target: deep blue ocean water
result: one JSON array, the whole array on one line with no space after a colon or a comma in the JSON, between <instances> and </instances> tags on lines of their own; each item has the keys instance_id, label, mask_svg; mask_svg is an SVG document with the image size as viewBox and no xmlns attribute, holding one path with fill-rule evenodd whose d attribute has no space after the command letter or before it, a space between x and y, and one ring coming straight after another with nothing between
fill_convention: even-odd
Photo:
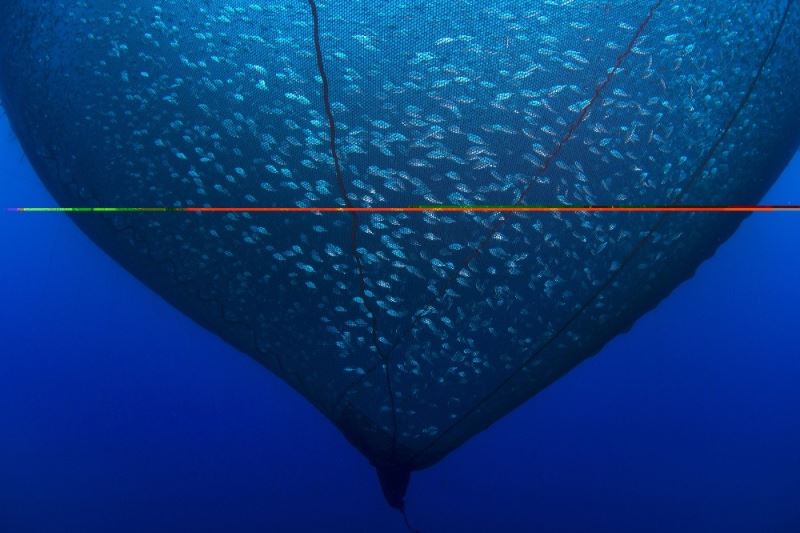
<instances>
[{"instance_id":1,"label":"deep blue ocean water","mask_svg":"<svg viewBox=\"0 0 800 533\"><path fill-rule=\"evenodd\" d=\"M190 321L126 273L78 231L64 215L0 213L0 480L0 532L281 531L405 531L401 518L384 503L373 469L312 406L264 369ZM761 214L750 217L731 240L686 283L599 354L430 469L414 474L408 496L409 517L422 531L657 532L688 531L800 531L800 313L800 214ZM0 207L53 205L3 121L0 131ZM800 154L766 198L765 203L800 203Z\"/></svg>"}]
</instances>

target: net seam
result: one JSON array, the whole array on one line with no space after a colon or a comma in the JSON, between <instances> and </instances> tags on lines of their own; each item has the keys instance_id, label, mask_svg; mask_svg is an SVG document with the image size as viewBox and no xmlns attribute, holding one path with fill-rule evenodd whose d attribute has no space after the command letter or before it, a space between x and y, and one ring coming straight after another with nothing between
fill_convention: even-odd
<instances>
[{"instance_id":1,"label":"net seam","mask_svg":"<svg viewBox=\"0 0 800 533\"><path fill-rule=\"evenodd\" d=\"M659 218L623 261L620 266L581 307L574 315L541 346L497 386L483 397L427 445L410 457L410 462L432 447L457 426L475 412L491 398L498 393L517 375L522 371L544 350L548 347L567 330L572 323L609 287L623 270L644 247L654 232L658 230L672 213L662 213ZM795 0L788 0L780 23L768 49L737 108L725 124L720 134L685 187L674 201L673 205L677 204L701 178L708 164L748 102L763 71L776 46L783 29L791 8Z\"/></svg>"},{"instance_id":2,"label":"net seam","mask_svg":"<svg viewBox=\"0 0 800 533\"><path fill-rule=\"evenodd\" d=\"M389 353L384 353L379 344L378 331L378 313L371 305L367 295L366 284L363 265L357 249L357 236L359 225L359 218L356 212L350 211L351 219L351 254L356 264L357 274L361 298L370 320L371 340L379 356L383 363L388 400L390 406L393 429L392 444L392 456L396 454L397 434L397 414L389 366ZM320 27L317 4L315 0L307 0L310 7L313 26L313 36L317 67L322 83L322 98L328 123L330 140L329 145L334 164L334 169L336 180L340 193L347 208L354 207L347 195L347 190L342 174L341 165L336 144L336 124L330 100L330 88L328 76L325 68L320 36Z\"/></svg>"},{"instance_id":3,"label":"net seam","mask_svg":"<svg viewBox=\"0 0 800 533\"><path fill-rule=\"evenodd\" d=\"M622 54L618 56L613 66L609 69L605 79L595 86L594 93L589 102L584 106L576 119L568 128L553 150L548 156L537 175L543 175L550 167L564 148L574 136L577 130L585 121L591 109L601 97L603 92L614 79L625 60L632 52L634 47L657 10L665 0L658 0L650 9L645 17L636 30ZM460 275L482 252L494 233L504 226L507 220L502 214L486 233L478 244L448 279L444 285L443 291L447 290ZM427 302L415 312L411 322L397 335L388 353L389 357L394 351L407 337L409 333L419 321L425 316L435 300L440 297L437 293L428 297ZM361 377L350 384L340 393L334 408L336 412L338 407L352 389L365 381L370 374L376 370L378 366L373 366ZM535 181L531 180L528 184L519 194L513 205L521 205Z\"/></svg>"}]
</instances>

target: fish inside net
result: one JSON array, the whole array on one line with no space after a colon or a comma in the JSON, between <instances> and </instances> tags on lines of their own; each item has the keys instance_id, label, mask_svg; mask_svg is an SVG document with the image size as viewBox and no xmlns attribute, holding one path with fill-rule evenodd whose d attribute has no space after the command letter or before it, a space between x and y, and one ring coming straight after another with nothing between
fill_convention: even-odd
<instances>
[{"instance_id":1,"label":"fish inside net","mask_svg":"<svg viewBox=\"0 0 800 533\"><path fill-rule=\"evenodd\" d=\"M123 266L189 316L274 372L321 410L376 467L389 503L401 509L410 472L429 466L593 354L686 279L742 221L741 214L619 212L412 211L257 213L184 213L187 207L286 207L665 206L751 204L759 201L797 147L800 111L800 45L800 9L793 0L744 1L698 0L384 2L376 0L181 1L159 0L45 2L6 0L0 10L0 93L11 122L31 162L58 202L64 206L176 208L176 212L75 214L73 220Z\"/></svg>"}]
</instances>

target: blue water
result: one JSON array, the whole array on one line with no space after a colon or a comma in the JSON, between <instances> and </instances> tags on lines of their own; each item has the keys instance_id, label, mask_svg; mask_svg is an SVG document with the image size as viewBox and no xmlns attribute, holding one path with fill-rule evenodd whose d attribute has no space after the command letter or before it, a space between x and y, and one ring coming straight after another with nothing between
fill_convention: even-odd
<instances>
[{"instance_id":1,"label":"blue water","mask_svg":"<svg viewBox=\"0 0 800 533\"><path fill-rule=\"evenodd\" d=\"M0 532L283 531L405 531L400 515L386 507L372 468L317 411L275 377L181 315L110 260L61 215L2 213L0 217L0 480ZM432 468L415 474L408 495L409 516L422 531L655 532L690 531L800 531L800 314L800 214L759 214L748 219L736 235L688 282L606 349ZM3 122L0 128L0 205L53 205ZM800 203L800 154L766 198L765 203Z\"/></svg>"}]
</instances>

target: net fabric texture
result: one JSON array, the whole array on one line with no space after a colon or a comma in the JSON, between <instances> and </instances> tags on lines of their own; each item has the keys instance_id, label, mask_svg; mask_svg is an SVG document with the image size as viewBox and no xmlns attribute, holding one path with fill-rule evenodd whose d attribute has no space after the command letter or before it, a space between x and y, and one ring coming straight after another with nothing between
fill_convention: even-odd
<instances>
[{"instance_id":1,"label":"net fabric texture","mask_svg":"<svg viewBox=\"0 0 800 533\"><path fill-rule=\"evenodd\" d=\"M0 9L0 76L4 106L32 163L61 205L186 207L195 206L625 205L748 204L758 202L798 144L800 106L800 9L794 1L425 1L152 1L38 2L7 0ZM413 470L430 465L593 354L686 279L740 223L740 215L689 213L432 213L142 214L77 215L75 220L85 232L129 270L180 309L270 369L311 401L377 466Z\"/></svg>"}]
</instances>

